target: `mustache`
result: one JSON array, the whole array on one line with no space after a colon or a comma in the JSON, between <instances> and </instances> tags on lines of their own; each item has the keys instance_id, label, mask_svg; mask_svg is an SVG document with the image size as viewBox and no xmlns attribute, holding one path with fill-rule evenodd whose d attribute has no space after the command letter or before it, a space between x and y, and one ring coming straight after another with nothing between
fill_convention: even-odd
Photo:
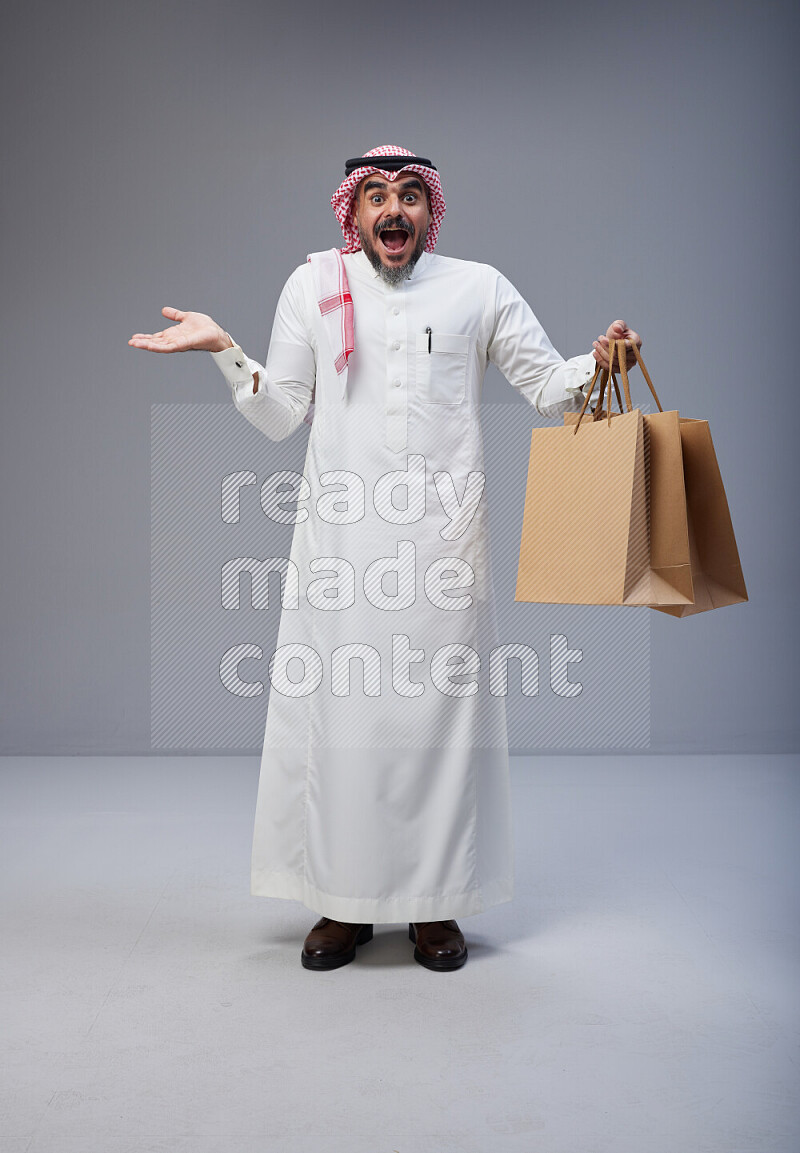
<instances>
[{"instance_id":1,"label":"mustache","mask_svg":"<svg viewBox=\"0 0 800 1153\"><path fill-rule=\"evenodd\" d=\"M376 223L374 227L374 234L377 238L384 230L401 230L406 232L413 238L415 230L412 224L401 217L385 220Z\"/></svg>"}]
</instances>

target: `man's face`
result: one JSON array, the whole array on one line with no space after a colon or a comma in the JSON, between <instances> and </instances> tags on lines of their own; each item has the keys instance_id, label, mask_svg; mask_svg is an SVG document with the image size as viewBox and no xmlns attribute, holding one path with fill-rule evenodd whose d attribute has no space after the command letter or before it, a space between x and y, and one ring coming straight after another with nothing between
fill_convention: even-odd
<instances>
[{"instance_id":1,"label":"man's face","mask_svg":"<svg viewBox=\"0 0 800 1153\"><path fill-rule=\"evenodd\" d=\"M408 277L424 249L431 217L426 186L418 174L408 171L400 171L394 181L388 181L378 173L369 174L359 185L354 202L354 214L363 250L373 265L388 283L396 284Z\"/></svg>"}]
</instances>

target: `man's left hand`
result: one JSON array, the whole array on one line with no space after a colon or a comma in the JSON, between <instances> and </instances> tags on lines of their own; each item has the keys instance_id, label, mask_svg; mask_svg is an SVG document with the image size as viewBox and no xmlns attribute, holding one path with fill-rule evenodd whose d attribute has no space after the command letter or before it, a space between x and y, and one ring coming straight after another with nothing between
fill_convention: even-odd
<instances>
[{"instance_id":1,"label":"man's left hand","mask_svg":"<svg viewBox=\"0 0 800 1153\"><path fill-rule=\"evenodd\" d=\"M624 340L626 344L626 368L630 369L637 363L632 345L634 341L637 348L641 348L642 341L639 335L628 327L624 320L617 320L609 326L605 335L599 337L593 344L593 357L604 368L608 368L609 362L609 340ZM615 357L615 369L619 370L619 359Z\"/></svg>"}]
</instances>

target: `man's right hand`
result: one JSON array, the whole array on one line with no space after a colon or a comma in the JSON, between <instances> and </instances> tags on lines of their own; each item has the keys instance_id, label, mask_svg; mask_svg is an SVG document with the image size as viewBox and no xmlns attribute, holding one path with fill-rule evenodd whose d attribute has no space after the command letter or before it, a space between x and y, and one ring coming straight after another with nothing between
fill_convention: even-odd
<instances>
[{"instance_id":1,"label":"man's right hand","mask_svg":"<svg viewBox=\"0 0 800 1153\"><path fill-rule=\"evenodd\" d=\"M164 307L161 311L164 316L177 322L174 326L152 334L138 333L133 335L128 342L130 346L155 352L168 353L195 350L214 352L220 352L227 348L233 347L234 343L229 336L210 316L194 312L186 312L170 307Z\"/></svg>"}]
</instances>

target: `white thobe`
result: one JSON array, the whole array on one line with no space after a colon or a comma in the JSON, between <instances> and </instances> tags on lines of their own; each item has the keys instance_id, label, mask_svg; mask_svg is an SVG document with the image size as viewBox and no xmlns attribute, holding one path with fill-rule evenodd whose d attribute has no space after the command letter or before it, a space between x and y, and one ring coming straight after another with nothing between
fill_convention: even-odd
<instances>
[{"instance_id":1,"label":"white thobe","mask_svg":"<svg viewBox=\"0 0 800 1153\"><path fill-rule=\"evenodd\" d=\"M442 920L475 914L513 897L513 845L503 686L504 659L494 621L480 417L481 386L489 360L540 413L551 417L579 408L596 365L591 353L565 361L553 347L531 309L506 278L491 266L423 253L408 280L389 287L361 252L344 256L355 316L355 345L344 390L318 307L309 263L296 268L280 295L265 366L245 355L239 345L213 356L231 385L236 408L272 441L287 437L303 422L316 387L314 413L302 480L288 478L271 503L296 518L276 652L270 666L271 686L256 807L251 880L252 894L296 899L322 915L352 923Z\"/></svg>"}]
</instances>

